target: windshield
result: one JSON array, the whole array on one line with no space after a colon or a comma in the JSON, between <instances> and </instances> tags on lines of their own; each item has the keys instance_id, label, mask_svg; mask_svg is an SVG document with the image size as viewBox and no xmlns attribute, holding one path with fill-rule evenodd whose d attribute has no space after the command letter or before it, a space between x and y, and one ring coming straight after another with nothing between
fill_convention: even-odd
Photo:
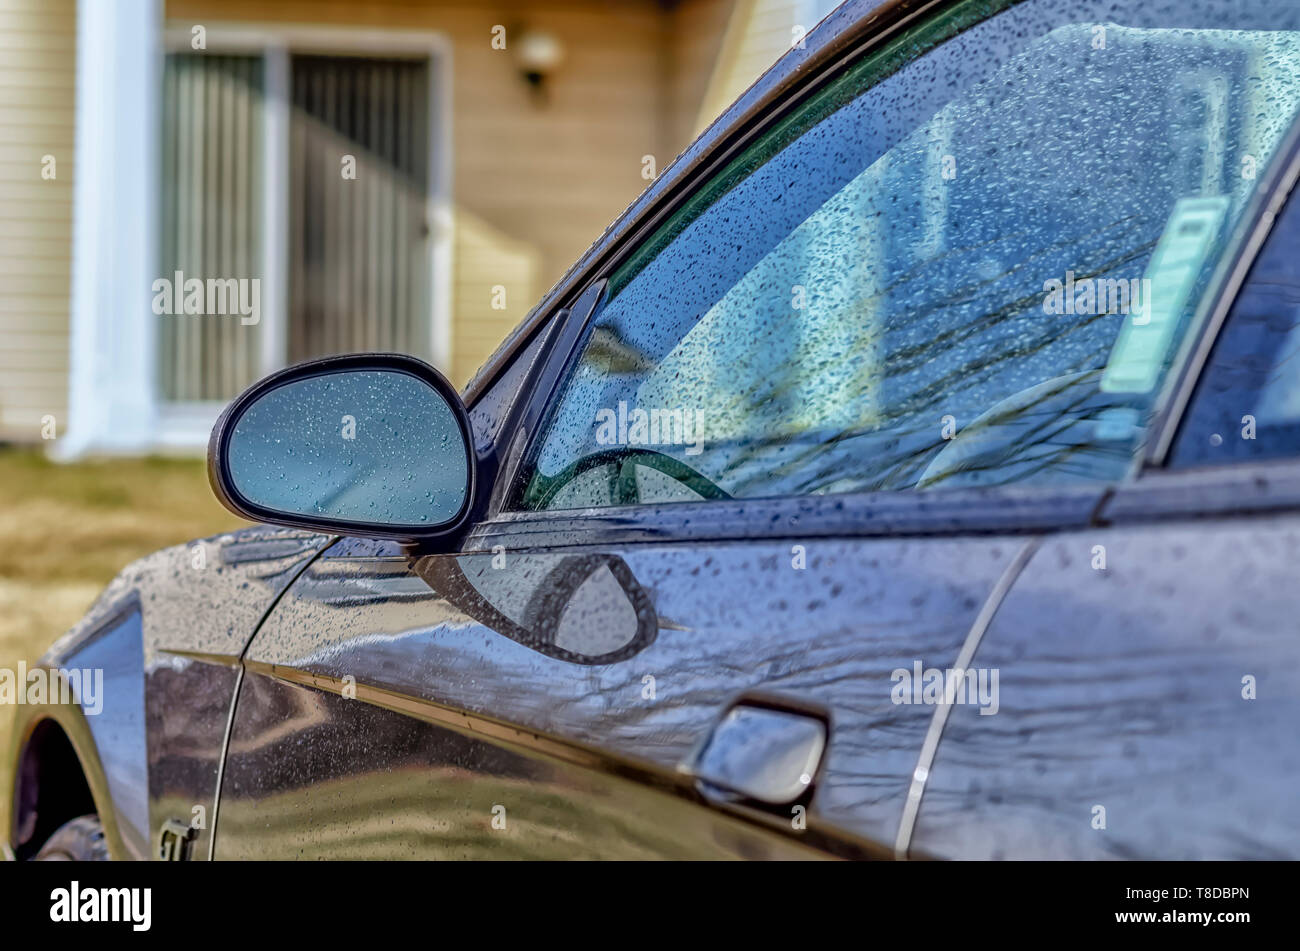
<instances>
[{"instance_id":1,"label":"windshield","mask_svg":"<svg viewBox=\"0 0 1300 951\"><path fill-rule=\"evenodd\" d=\"M859 60L765 134L705 185L617 271L544 437L523 497L526 507L1106 479L1122 477L1140 446L1163 379L1253 188L1300 107L1300 3L1271 1L1027 0L1020 4L962 2ZM603 476L576 494L571 485L596 457L616 465L654 452L689 466L690 480L662 463L634 476L635 492L608 497Z\"/></svg>"}]
</instances>

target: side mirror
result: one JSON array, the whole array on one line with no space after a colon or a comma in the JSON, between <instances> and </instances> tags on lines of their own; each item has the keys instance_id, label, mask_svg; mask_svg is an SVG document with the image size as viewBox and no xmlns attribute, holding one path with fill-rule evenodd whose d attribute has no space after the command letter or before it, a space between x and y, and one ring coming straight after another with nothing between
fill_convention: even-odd
<instances>
[{"instance_id":1,"label":"side mirror","mask_svg":"<svg viewBox=\"0 0 1300 951\"><path fill-rule=\"evenodd\" d=\"M449 534L461 526L474 500L475 464L467 413L455 389L437 370L415 358L393 354L365 354L328 358L290 367L258 382L233 401L215 424L208 450L209 477L216 496L230 511L253 520L325 532L413 541Z\"/></svg>"}]
</instances>

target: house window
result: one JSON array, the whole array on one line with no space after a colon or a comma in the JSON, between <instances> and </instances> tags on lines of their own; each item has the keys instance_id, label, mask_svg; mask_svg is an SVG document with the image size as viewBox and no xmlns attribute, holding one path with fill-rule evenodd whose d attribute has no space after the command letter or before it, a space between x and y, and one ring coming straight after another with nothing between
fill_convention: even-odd
<instances>
[{"instance_id":1,"label":"house window","mask_svg":"<svg viewBox=\"0 0 1300 951\"><path fill-rule=\"evenodd\" d=\"M441 188L433 52L384 47L384 37L368 34L350 47L346 36L257 38L256 31L236 31L228 44L210 32L207 51L190 50L187 31L165 59L162 102L159 274L174 286L157 329L157 390L163 409L203 408L205 416L260 377L288 363L345 352L399 351L441 364L437 299L441 292L431 196ZM197 314L190 290L203 295Z\"/></svg>"},{"instance_id":2,"label":"house window","mask_svg":"<svg viewBox=\"0 0 1300 951\"><path fill-rule=\"evenodd\" d=\"M161 277L165 283L154 289L173 298L154 305L165 314L158 332L159 380L163 399L178 402L228 399L256 380L260 374L258 326L234 316L183 315L186 280L262 280L262 201L260 173L262 142L263 65L261 57L178 53L166 56L162 102ZM232 310L229 298L221 309Z\"/></svg>"},{"instance_id":3,"label":"house window","mask_svg":"<svg viewBox=\"0 0 1300 951\"><path fill-rule=\"evenodd\" d=\"M349 351L399 351L431 360L426 241L429 231L426 215L428 180L428 68L425 62L322 56L295 56L292 61L292 93L290 165L290 265L288 344L290 362Z\"/></svg>"}]
</instances>

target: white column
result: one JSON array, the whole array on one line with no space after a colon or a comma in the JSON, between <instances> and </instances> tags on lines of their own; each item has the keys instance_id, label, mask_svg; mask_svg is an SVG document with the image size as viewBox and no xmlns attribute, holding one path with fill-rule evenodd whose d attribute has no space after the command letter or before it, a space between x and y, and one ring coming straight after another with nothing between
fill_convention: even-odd
<instances>
[{"instance_id":1,"label":"white column","mask_svg":"<svg viewBox=\"0 0 1300 951\"><path fill-rule=\"evenodd\" d=\"M439 41L434 44L429 61L430 103L429 124L429 192L426 205L426 214L429 226L429 280L432 341L431 356L434 366L450 378L454 372L453 292L454 270L453 263L454 229L452 125L452 84L451 43Z\"/></svg>"},{"instance_id":2,"label":"white column","mask_svg":"<svg viewBox=\"0 0 1300 951\"><path fill-rule=\"evenodd\" d=\"M290 242L289 229L290 197L290 52L283 42L272 42L265 49L264 70L262 170L262 220L263 246L261 276L260 375L268 375L287 365L288 343L288 294Z\"/></svg>"},{"instance_id":3,"label":"white column","mask_svg":"<svg viewBox=\"0 0 1300 951\"><path fill-rule=\"evenodd\" d=\"M78 0L72 285L71 296L69 417L64 435L54 444L54 455L67 459L98 452L139 452L154 444L157 415L156 341L159 318L151 312L151 284L158 276L159 94L161 79L161 5L159 0Z\"/></svg>"}]
</instances>

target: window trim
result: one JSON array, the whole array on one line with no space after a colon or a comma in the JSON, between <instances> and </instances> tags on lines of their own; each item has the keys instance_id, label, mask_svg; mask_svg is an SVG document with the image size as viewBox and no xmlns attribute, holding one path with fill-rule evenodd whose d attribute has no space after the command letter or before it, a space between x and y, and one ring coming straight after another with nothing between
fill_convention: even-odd
<instances>
[{"instance_id":1,"label":"window trim","mask_svg":"<svg viewBox=\"0 0 1300 951\"><path fill-rule=\"evenodd\" d=\"M1211 283L1198 307L1191 332L1179 349L1157 400L1157 414L1150 426L1146 449L1127 484L1166 469L1172 447L1216 342L1255 262L1300 177L1300 115L1296 115L1285 135L1273 160L1264 171L1263 180L1256 186L1234 234L1211 278Z\"/></svg>"},{"instance_id":2,"label":"window trim","mask_svg":"<svg viewBox=\"0 0 1300 951\"><path fill-rule=\"evenodd\" d=\"M1084 485L1028 488L1023 486L959 489L928 493L897 491L806 496L787 496L713 501L658 503L533 512L502 512L470 526L459 551L523 550L571 548L639 543L718 542L782 538L965 536L975 534L1015 536L1085 528L1098 524L1097 514L1115 492L1115 484L1101 482Z\"/></svg>"},{"instance_id":3,"label":"window trim","mask_svg":"<svg viewBox=\"0 0 1300 951\"><path fill-rule=\"evenodd\" d=\"M1231 460L1178 468L1170 467L1173 446L1189 412L1197 387L1208 368L1210 357L1252 269L1280 217L1294 199L1293 214L1300 214L1300 127L1299 115L1288 131L1275 161L1269 164L1238 229L1239 238L1226 253L1216 276L1217 281L1202 306L1207 315L1171 377L1161 413L1153 423L1146 457L1133 478L1117 485L1097 511L1100 525L1139 523L1175 519L1229 517L1300 510L1300 456Z\"/></svg>"},{"instance_id":4,"label":"window trim","mask_svg":"<svg viewBox=\"0 0 1300 951\"><path fill-rule=\"evenodd\" d=\"M1101 526L1192 519L1207 520L1300 511L1300 457L1253 461L1229 462L1183 469L1160 469L1141 478L1115 486L1098 510L1096 525Z\"/></svg>"},{"instance_id":5,"label":"window trim","mask_svg":"<svg viewBox=\"0 0 1300 951\"><path fill-rule=\"evenodd\" d=\"M555 399L580 353L587 328L605 294L607 280L600 278L587 286L568 307L559 309L549 326L534 365L527 374L494 445L496 467L484 512L488 520L504 515L521 468L538 444L537 434L543 431L555 408ZM513 359L523 359L527 351L523 347Z\"/></svg>"}]
</instances>

